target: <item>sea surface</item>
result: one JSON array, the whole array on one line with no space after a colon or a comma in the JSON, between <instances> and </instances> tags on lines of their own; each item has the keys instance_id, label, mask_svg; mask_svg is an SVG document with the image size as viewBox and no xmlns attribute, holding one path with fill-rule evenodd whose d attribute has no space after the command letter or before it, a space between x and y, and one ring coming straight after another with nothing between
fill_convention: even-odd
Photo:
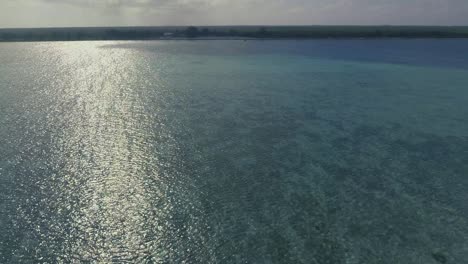
<instances>
[{"instance_id":1,"label":"sea surface","mask_svg":"<svg viewBox=\"0 0 468 264\"><path fill-rule=\"evenodd\" d=\"M409 263L433 264L468 263L468 40L388 39L384 40L288 40L251 41L230 40L188 41L0 43L0 263L310 263L314 264Z\"/></svg>"}]
</instances>

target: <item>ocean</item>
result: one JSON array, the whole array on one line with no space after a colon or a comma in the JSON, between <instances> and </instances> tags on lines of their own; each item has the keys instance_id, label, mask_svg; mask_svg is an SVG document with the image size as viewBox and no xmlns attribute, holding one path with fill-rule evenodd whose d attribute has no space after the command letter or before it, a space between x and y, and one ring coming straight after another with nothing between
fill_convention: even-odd
<instances>
[{"instance_id":1,"label":"ocean","mask_svg":"<svg viewBox=\"0 0 468 264\"><path fill-rule=\"evenodd\" d=\"M215 40L0 43L0 263L347 263L466 263L468 257L468 39L422 39L328 40Z\"/></svg>"}]
</instances>

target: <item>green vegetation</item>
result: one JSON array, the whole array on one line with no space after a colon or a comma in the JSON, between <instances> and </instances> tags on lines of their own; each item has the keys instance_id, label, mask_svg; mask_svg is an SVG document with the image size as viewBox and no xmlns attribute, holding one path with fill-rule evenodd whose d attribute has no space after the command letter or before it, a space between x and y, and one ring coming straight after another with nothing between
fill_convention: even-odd
<instances>
[{"instance_id":1,"label":"green vegetation","mask_svg":"<svg viewBox=\"0 0 468 264\"><path fill-rule=\"evenodd\" d=\"M187 27L126 27L104 28L51 28L29 29L0 29L0 41L61 41L84 40L137 40L179 38L283 38L292 38L296 39L305 38L468 38L468 27L459 26L455 27L431 26L208 26L200 27L191 26Z\"/></svg>"}]
</instances>

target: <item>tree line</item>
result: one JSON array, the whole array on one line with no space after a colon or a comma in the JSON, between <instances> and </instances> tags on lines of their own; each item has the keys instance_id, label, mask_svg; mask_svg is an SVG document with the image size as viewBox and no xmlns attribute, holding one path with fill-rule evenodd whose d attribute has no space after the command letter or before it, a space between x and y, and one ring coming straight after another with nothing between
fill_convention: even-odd
<instances>
[{"instance_id":1,"label":"tree line","mask_svg":"<svg viewBox=\"0 0 468 264\"><path fill-rule=\"evenodd\" d=\"M234 27L200 27L191 26L187 27L146 27L124 28L78 28L38 29L0 29L0 41L60 41L83 40L139 40L173 38L193 38L216 37L263 38L371 38L468 38L468 27L420 27L362 26L358 27L348 26L302 26L292 27L284 26Z\"/></svg>"}]
</instances>

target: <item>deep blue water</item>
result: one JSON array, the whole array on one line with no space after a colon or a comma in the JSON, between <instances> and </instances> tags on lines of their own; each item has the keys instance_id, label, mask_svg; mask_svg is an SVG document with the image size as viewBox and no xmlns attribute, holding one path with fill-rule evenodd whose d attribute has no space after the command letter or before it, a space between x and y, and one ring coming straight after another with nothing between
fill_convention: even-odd
<instances>
[{"instance_id":1,"label":"deep blue water","mask_svg":"<svg viewBox=\"0 0 468 264\"><path fill-rule=\"evenodd\" d=\"M175 45L153 46L143 42L136 42L125 44L107 44L111 46L135 48L150 51L161 51L181 54L238 56L236 55L257 55L278 54L304 56L319 59L329 59L345 61L370 62L400 64L468 69L468 40L464 39L351 39L320 39L318 40L302 40L228 41L222 40L214 41L183 41Z\"/></svg>"},{"instance_id":2,"label":"deep blue water","mask_svg":"<svg viewBox=\"0 0 468 264\"><path fill-rule=\"evenodd\" d=\"M468 40L385 39L381 40L177 41L16 43L0 43L0 263L361 263L465 263L468 259L468 92Z\"/></svg>"}]
</instances>

